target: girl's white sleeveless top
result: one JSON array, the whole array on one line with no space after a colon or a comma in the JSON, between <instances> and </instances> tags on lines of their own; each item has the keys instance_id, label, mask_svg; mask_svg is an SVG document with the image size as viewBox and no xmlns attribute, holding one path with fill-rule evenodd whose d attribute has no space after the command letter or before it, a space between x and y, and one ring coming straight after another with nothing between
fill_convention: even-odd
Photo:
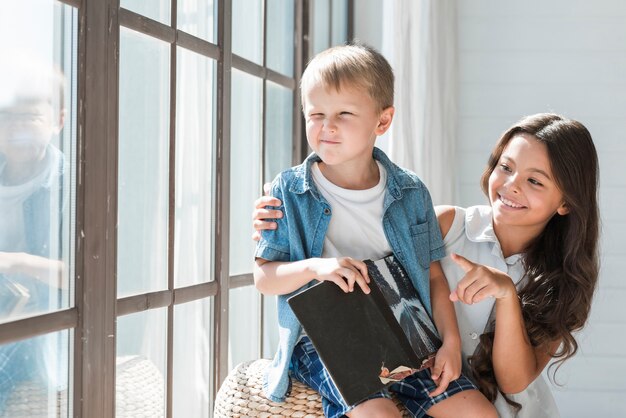
<instances>
[{"instance_id":1,"label":"girl's white sleeveless top","mask_svg":"<svg viewBox=\"0 0 626 418\"><path fill-rule=\"evenodd\" d=\"M448 281L451 291L464 276L464 271L450 259L449 254L457 253L474 262L496 268L508 274L519 288L523 276L522 255L518 254L505 258L493 229L490 206L474 206L466 209L457 207L453 223L444 240L447 257L441 260L441 265ZM524 406L518 413L507 404L503 397L499 395L495 405L501 418L555 418L560 416L550 389L541 374L522 392L508 397ZM455 307L462 343L463 368L465 375L470 376L467 358L473 354L479 342L479 337L485 330L495 299L489 298L479 303L472 305L456 302Z\"/></svg>"}]
</instances>

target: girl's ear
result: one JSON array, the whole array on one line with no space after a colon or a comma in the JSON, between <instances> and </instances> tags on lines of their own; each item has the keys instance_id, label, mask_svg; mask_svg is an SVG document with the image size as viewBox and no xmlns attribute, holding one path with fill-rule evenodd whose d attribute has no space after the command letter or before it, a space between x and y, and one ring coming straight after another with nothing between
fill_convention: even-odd
<instances>
[{"instance_id":1,"label":"girl's ear","mask_svg":"<svg viewBox=\"0 0 626 418\"><path fill-rule=\"evenodd\" d=\"M394 106L389 106L382 111L379 117L379 122L376 128L375 132L377 136L384 134L389 128L393 118L395 110Z\"/></svg>"},{"instance_id":2,"label":"girl's ear","mask_svg":"<svg viewBox=\"0 0 626 418\"><path fill-rule=\"evenodd\" d=\"M557 213L562 216L567 214L569 213L569 209L566 204L567 203L563 203L557 210Z\"/></svg>"}]
</instances>

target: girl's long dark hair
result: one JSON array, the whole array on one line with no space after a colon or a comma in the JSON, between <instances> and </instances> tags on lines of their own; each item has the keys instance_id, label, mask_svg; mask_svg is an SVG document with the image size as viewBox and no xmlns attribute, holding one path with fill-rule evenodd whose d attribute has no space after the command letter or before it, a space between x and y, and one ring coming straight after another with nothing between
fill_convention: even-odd
<instances>
[{"instance_id":1,"label":"girl's long dark hair","mask_svg":"<svg viewBox=\"0 0 626 418\"><path fill-rule=\"evenodd\" d=\"M529 134L546 146L556 184L569 211L566 215L555 214L543 231L526 249L523 261L526 273L525 285L518 292L527 332L533 347L547 346L556 340L563 341L558 352L550 354L556 359L557 367L576 353L579 347L572 333L582 328L587 320L598 277L599 265L597 250L599 234L599 213L597 200L598 170L598 159L590 133L581 123L555 114L536 114L523 119L506 131L495 146L481 180L482 189L487 195L489 178L496 167L505 147L513 137L519 134ZM493 402L499 393L492 364L492 354L494 335L493 331L481 335L479 346L469 362L476 382L485 396ZM517 407L521 406L505 397L506 401ZM492 323L488 329L494 330Z\"/></svg>"}]
</instances>

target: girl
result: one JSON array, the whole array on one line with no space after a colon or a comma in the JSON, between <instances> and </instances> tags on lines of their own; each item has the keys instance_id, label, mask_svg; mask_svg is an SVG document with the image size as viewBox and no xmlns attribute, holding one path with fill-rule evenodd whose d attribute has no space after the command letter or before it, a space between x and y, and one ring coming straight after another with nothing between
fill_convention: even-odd
<instances>
[{"instance_id":1,"label":"girl","mask_svg":"<svg viewBox=\"0 0 626 418\"><path fill-rule=\"evenodd\" d=\"M481 184L491 206L475 206L466 209L448 206L436 207L448 257L440 262L452 290L450 300L457 301L456 314L461 334L464 371L468 371L485 395L494 403L501 417L558 417L557 405L540 373L552 358L560 364L574 355L578 349L573 333L583 327L589 315L591 301L597 282L599 266L597 251L599 228L599 217L597 200L598 166L597 154L589 132L581 123L554 114L537 114L522 119L503 134L491 154ZM267 205L280 206L280 200L264 196L256 202L254 228L258 230L275 228L275 223L263 220L282 216L280 211L265 209Z\"/></svg>"}]
</instances>

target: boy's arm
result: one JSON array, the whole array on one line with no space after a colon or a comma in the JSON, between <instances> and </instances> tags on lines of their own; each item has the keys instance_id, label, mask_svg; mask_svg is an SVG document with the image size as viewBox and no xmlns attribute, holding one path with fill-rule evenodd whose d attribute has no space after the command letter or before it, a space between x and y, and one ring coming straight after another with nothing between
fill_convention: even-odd
<instances>
[{"instance_id":1,"label":"boy's arm","mask_svg":"<svg viewBox=\"0 0 626 418\"><path fill-rule=\"evenodd\" d=\"M430 264L430 289L432 305L433 319L436 327L442 339L442 346L438 351L436 356L435 363L431 371L431 376L437 385L437 389L429 394L432 398L444 392L450 382L457 379L460 375L461 371L461 345L460 336L454 306L449 299L450 290L439 261L435 261Z\"/></svg>"},{"instance_id":2,"label":"boy's arm","mask_svg":"<svg viewBox=\"0 0 626 418\"><path fill-rule=\"evenodd\" d=\"M358 284L366 294L370 291L368 286L369 280L367 273L367 268L364 262L347 257L339 258L313 258L292 262L269 261L264 259L256 258L253 274L256 288L263 294L272 295L281 295L288 294L300 288L314 279L322 281L332 281L340 287L346 293L354 290L354 283Z\"/></svg>"}]
</instances>

